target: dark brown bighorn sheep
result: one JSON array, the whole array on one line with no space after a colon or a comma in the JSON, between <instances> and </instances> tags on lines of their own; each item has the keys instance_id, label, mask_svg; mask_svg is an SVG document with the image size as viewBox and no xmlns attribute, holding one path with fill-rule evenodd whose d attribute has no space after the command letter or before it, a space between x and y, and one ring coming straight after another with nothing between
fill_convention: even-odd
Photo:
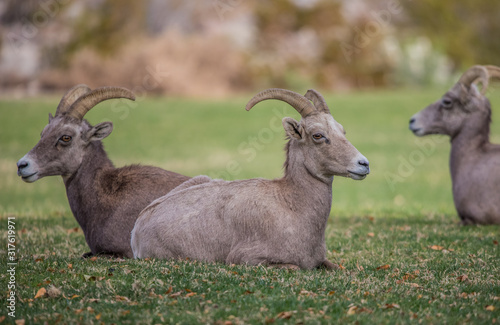
<instances>
[{"instance_id":1,"label":"dark brown bighorn sheep","mask_svg":"<svg viewBox=\"0 0 500 325\"><path fill-rule=\"evenodd\" d=\"M332 203L332 185L334 174L359 180L364 179L369 172L369 164L366 158L346 139L344 129L332 116L322 96L314 90L309 90L305 96L284 89L270 89L257 94L246 106L247 111L262 100L275 99L287 102L303 116L300 122L288 117L282 121L288 139L283 177L275 180L257 179L231 181L213 180L206 176L195 177L163 197L156 200L142 211L132 232L131 244L135 258L189 258L202 261L254 265L267 265L279 267L310 269L321 267L333 268L334 266L326 257L325 230Z\"/></svg>"},{"instance_id":2,"label":"dark brown bighorn sheep","mask_svg":"<svg viewBox=\"0 0 500 325\"><path fill-rule=\"evenodd\" d=\"M484 66L476 65L467 70L453 87L439 100L413 116L410 121L410 129L415 135L420 136L431 134L444 134L451 137L450 168L454 201L457 212L463 224L500 224L500 145L491 144L489 138L491 118L491 106L489 100L484 95L487 89L490 77L500 78L500 68L495 66ZM482 86L481 92L477 89L476 82L480 82Z\"/></svg>"},{"instance_id":3,"label":"dark brown bighorn sheep","mask_svg":"<svg viewBox=\"0 0 500 325\"><path fill-rule=\"evenodd\" d=\"M86 241L92 252L83 255L104 254L128 257L133 257L130 245L130 234L140 211L155 199L164 195L189 178L179 174L154 167L134 165L121 168L115 168L105 152L101 141L111 133L113 126L111 122L105 122L92 126L83 118L88 111L104 100L115 98L126 98L134 101L134 94L125 88L109 87L99 88L92 91L86 85L78 85L67 92L60 101L54 117L49 113L49 124L43 129L40 141L17 163L19 176L26 182L30 183L46 176L62 175L70 207L76 219L84 232Z\"/></svg>"}]
</instances>

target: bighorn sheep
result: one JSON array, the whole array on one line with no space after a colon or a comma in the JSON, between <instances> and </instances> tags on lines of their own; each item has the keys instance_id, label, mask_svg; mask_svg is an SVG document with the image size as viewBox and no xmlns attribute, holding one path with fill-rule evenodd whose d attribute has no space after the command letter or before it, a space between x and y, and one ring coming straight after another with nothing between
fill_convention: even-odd
<instances>
[{"instance_id":1,"label":"bighorn sheep","mask_svg":"<svg viewBox=\"0 0 500 325\"><path fill-rule=\"evenodd\" d=\"M245 107L247 111L262 100L275 99L287 102L303 116L300 122L288 117L283 118L282 123L289 140L286 145L286 158L283 177L275 180L254 179L231 181L213 180L205 176L195 177L165 196L156 200L142 211L132 232L131 246L136 258L189 258L202 261L254 265L260 264L279 267L310 269L322 266L329 268L335 267L326 258L325 230L332 203L332 185L334 174L359 180L364 179L369 172L369 161L346 139L343 127L332 117L324 99L317 91L310 90L303 96L291 91L280 89L268 89L254 96Z\"/></svg>"},{"instance_id":2,"label":"bighorn sheep","mask_svg":"<svg viewBox=\"0 0 500 325\"><path fill-rule=\"evenodd\" d=\"M463 224L500 224L500 145L489 143L489 137L491 118L491 108L489 100L484 96L491 77L500 78L500 68L493 66L476 66L472 67L465 72L458 81L442 98L416 114L410 119L409 128L415 135L420 136L431 134L444 134L451 137L450 168L454 201L457 212ZM475 81L479 81L482 85L482 92L478 91Z\"/></svg>"},{"instance_id":3,"label":"bighorn sheep","mask_svg":"<svg viewBox=\"0 0 500 325\"><path fill-rule=\"evenodd\" d=\"M189 178L179 174L154 167L134 165L121 168L115 168L105 152L101 141L111 133L113 126L111 122L105 122L92 126L83 117L89 110L102 101L113 98L135 99L133 93L124 88L106 87L93 90L84 85L78 85L67 92L58 105L55 116L49 115L49 122L42 131L40 141L17 163L18 175L22 177L23 181L31 183L45 176L61 175L65 184L68 200L73 214L84 232L86 241L92 252L83 255L108 254L127 257L133 257L130 245L130 233L141 210L155 199L164 195Z\"/></svg>"}]
</instances>

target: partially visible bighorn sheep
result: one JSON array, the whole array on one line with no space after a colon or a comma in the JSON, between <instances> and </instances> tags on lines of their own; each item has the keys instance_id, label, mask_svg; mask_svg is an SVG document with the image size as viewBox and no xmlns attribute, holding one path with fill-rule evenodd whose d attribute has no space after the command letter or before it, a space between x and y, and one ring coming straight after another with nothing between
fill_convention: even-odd
<instances>
[{"instance_id":1,"label":"partially visible bighorn sheep","mask_svg":"<svg viewBox=\"0 0 500 325\"><path fill-rule=\"evenodd\" d=\"M490 144L489 139L491 116L491 108L489 100L484 96L491 77L500 78L500 68L493 66L473 66L464 73L456 84L439 100L413 116L410 121L410 129L415 135L420 136L431 134L444 134L451 137L450 168L454 201L457 212L463 224L500 224L500 145ZM480 92L474 82L479 80L482 85L482 91Z\"/></svg>"},{"instance_id":2,"label":"partially visible bighorn sheep","mask_svg":"<svg viewBox=\"0 0 500 325\"><path fill-rule=\"evenodd\" d=\"M283 177L275 180L255 179L232 181L212 180L206 176L195 177L167 195L156 200L142 211L132 232L131 246L136 258L189 258L202 261L255 265L260 264L281 267L310 269L322 266L333 268L333 264L326 259L325 230L332 203L332 185L334 174L359 180L364 179L369 172L369 161L346 139L343 127L332 117L323 97L312 89L303 96L291 91L280 89L268 89L254 96L246 106L247 111L262 100L275 99L287 102L301 114L302 118L300 122L286 116L282 122L289 140L286 146L286 158Z\"/></svg>"},{"instance_id":3,"label":"partially visible bighorn sheep","mask_svg":"<svg viewBox=\"0 0 500 325\"><path fill-rule=\"evenodd\" d=\"M104 122L92 127L83 117L90 109L102 101L113 98L135 99L133 93L124 88L106 87L93 90L84 85L78 85L67 92L58 105L55 116L49 115L49 123L42 132L40 141L17 163L19 176L26 182L33 182L45 176L61 175L65 184L68 200L72 211L83 231L91 252L83 256L102 253L128 257L133 257L130 245L130 233L141 210L155 199L164 195L189 178L179 174L154 167L134 165L121 168L115 168L105 152L101 141L111 133L113 126L111 122Z\"/></svg>"}]
</instances>

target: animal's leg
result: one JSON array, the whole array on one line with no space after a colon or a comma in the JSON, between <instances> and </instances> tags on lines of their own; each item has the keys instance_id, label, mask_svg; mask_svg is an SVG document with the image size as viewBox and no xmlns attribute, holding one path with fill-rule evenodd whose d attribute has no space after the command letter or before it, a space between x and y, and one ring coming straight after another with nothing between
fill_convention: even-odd
<instances>
[{"instance_id":1,"label":"animal's leg","mask_svg":"<svg viewBox=\"0 0 500 325\"><path fill-rule=\"evenodd\" d=\"M94 254L91 252L86 252L88 253L85 253L80 257L84 259L92 257Z\"/></svg>"},{"instance_id":2,"label":"animal's leg","mask_svg":"<svg viewBox=\"0 0 500 325\"><path fill-rule=\"evenodd\" d=\"M273 268L282 269L286 269L296 271L301 269L300 267L294 264L269 264L268 266Z\"/></svg>"},{"instance_id":3,"label":"animal's leg","mask_svg":"<svg viewBox=\"0 0 500 325\"><path fill-rule=\"evenodd\" d=\"M339 266L326 259L317 267L321 269L332 270L338 270L339 268Z\"/></svg>"}]
</instances>

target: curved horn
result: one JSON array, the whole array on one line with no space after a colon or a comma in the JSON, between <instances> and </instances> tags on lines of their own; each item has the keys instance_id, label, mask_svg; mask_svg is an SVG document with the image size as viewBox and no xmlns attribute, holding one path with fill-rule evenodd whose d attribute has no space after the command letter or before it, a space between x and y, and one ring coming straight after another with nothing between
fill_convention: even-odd
<instances>
[{"instance_id":1,"label":"curved horn","mask_svg":"<svg viewBox=\"0 0 500 325\"><path fill-rule=\"evenodd\" d=\"M500 67L495 66L491 65L487 65L483 67L485 67L488 73L490 79L491 78L495 78L500 79Z\"/></svg>"},{"instance_id":2,"label":"curved horn","mask_svg":"<svg viewBox=\"0 0 500 325\"><path fill-rule=\"evenodd\" d=\"M67 114L76 118L82 120L86 113L96 105L101 102L109 99L118 98L126 98L133 101L135 100L134 94L129 90L125 88L117 87L103 87L95 89L89 93L81 97L75 102L71 106L67 111Z\"/></svg>"},{"instance_id":3,"label":"curved horn","mask_svg":"<svg viewBox=\"0 0 500 325\"><path fill-rule=\"evenodd\" d=\"M67 112L70 106L77 100L82 96L86 94L91 91L91 90L88 86L83 84L80 84L75 86L66 92L63 96L56 110L55 116L61 115Z\"/></svg>"},{"instance_id":4,"label":"curved horn","mask_svg":"<svg viewBox=\"0 0 500 325\"><path fill-rule=\"evenodd\" d=\"M319 110L326 113L331 114L326 102L323 96L317 91L313 89L309 89L304 96L306 98L312 101L313 102L315 107Z\"/></svg>"},{"instance_id":5,"label":"curved horn","mask_svg":"<svg viewBox=\"0 0 500 325\"><path fill-rule=\"evenodd\" d=\"M317 111L313 104L309 100L303 96L299 94L292 91L283 89L276 88L272 88L260 92L252 98L250 100L247 104L245 109L248 111L254 106L261 101L271 99L275 99L283 101L287 103L297 110L298 113L304 118L312 113Z\"/></svg>"},{"instance_id":6,"label":"curved horn","mask_svg":"<svg viewBox=\"0 0 500 325\"><path fill-rule=\"evenodd\" d=\"M484 94L486 92L488 85L489 78L487 69L484 67L479 65L475 65L470 68L463 73L458 82L462 84L468 88L472 83L478 79L480 79L481 84L482 82L482 87L481 94Z\"/></svg>"}]
</instances>

